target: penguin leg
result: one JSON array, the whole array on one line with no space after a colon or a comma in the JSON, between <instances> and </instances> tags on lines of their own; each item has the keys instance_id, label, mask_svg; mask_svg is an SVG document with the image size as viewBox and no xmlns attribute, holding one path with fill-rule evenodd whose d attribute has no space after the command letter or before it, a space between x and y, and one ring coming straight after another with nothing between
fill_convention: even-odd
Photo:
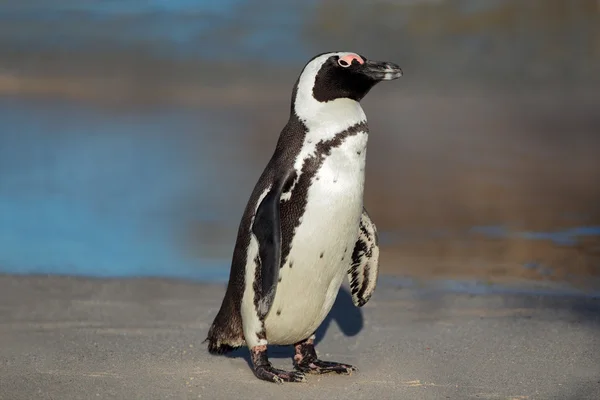
<instances>
[{"instance_id":1,"label":"penguin leg","mask_svg":"<svg viewBox=\"0 0 600 400\"><path fill-rule=\"evenodd\" d=\"M250 350L253 367L253 371L256 377L262 380L278 383L289 382L304 382L306 381L304 373L300 371L286 371L274 368L268 360L267 351L267 345L259 345L251 348Z\"/></svg>"},{"instance_id":2,"label":"penguin leg","mask_svg":"<svg viewBox=\"0 0 600 400\"><path fill-rule=\"evenodd\" d=\"M294 368L305 373L318 374L322 374L331 372L335 372L339 374L350 374L358 369L352 365L328 361L319 360L317 356L314 344L314 335L309 338L294 345L296 353L294 357Z\"/></svg>"}]
</instances>

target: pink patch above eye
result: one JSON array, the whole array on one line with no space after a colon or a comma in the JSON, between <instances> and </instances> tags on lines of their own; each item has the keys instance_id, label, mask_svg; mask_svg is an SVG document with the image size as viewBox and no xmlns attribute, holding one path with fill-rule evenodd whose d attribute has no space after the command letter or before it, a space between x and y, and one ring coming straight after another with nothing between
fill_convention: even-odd
<instances>
[{"instance_id":1,"label":"pink patch above eye","mask_svg":"<svg viewBox=\"0 0 600 400\"><path fill-rule=\"evenodd\" d=\"M359 56L356 54L348 54L345 56L340 58L340 61L344 61L348 63L350 65L355 60L360 64L364 64L364 60Z\"/></svg>"}]
</instances>

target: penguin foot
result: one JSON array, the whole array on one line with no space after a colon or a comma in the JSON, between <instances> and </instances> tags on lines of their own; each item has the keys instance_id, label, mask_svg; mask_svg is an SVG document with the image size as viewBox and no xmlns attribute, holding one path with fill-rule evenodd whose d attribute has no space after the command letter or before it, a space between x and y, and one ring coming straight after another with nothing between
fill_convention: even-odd
<instances>
[{"instance_id":1,"label":"penguin foot","mask_svg":"<svg viewBox=\"0 0 600 400\"><path fill-rule=\"evenodd\" d=\"M295 363L295 368L302 372L313 374L323 374L327 373L334 372L338 374L342 374L351 375L353 371L357 371L357 368L351 365L336 362L326 361L315 359L315 360L298 363Z\"/></svg>"},{"instance_id":2,"label":"penguin foot","mask_svg":"<svg viewBox=\"0 0 600 400\"><path fill-rule=\"evenodd\" d=\"M304 373L299 371L286 371L274 368L270 365L264 365L262 366L254 367L254 373L256 377L262 380L278 383L289 382L306 382L306 379Z\"/></svg>"},{"instance_id":3,"label":"penguin foot","mask_svg":"<svg viewBox=\"0 0 600 400\"><path fill-rule=\"evenodd\" d=\"M318 359L312 337L302 342L295 344L296 354L294 357L294 366L296 370L307 373L314 374L321 374L333 372L340 374L345 374L350 375L353 371L357 371L357 368L351 365L329 361L323 361Z\"/></svg>"},{"instance_id":4,"label":"penguin foot","mask_svg":"<svg viewBox=\"0 0 600 400\"><path fill-rule=\"evenodd\" d=\"M304 373L300 371L286 371L274 368L268 360L267 353L267 345L263 346L255 346L250 350L253 366L253 371L256 377L262 380L278 383L289 382L306 382Z\"/></svg>"}]
</instances>

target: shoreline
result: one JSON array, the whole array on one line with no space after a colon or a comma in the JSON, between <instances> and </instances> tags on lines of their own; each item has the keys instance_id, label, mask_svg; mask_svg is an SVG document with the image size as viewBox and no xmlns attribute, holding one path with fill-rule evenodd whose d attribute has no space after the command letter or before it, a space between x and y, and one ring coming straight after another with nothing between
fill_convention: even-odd
<instances>
[{"instance_id":1,"label":"shoreline","mask_svg":"<svg viewBox=\"0 0 600 400\"><path fill-rule=\"evenodd\" d=\"M429 277L414 275L393 274L380 272L376 290L407 290L425 293L442 293L462 295L502 295L564 297L577 297L589 299L600 299L600 279L593 279L586 285L579 285L569 282L544 279L537 280L511 277L504 277L493 279L486 279L475 276L447 276ZM221 289L224 296L229 274L212 278L205 278L189 276L159 275L149 275L95 276L87 274L57 273L17 273L0 271L0 279L30 280L64 281L73 283L77 282L114 283L122 282L143 284L153 282L164 282L168 284L178 285L207 286ZM348 282L344 281L340 290L348 290Z\"/></svg>"}]
</instances>

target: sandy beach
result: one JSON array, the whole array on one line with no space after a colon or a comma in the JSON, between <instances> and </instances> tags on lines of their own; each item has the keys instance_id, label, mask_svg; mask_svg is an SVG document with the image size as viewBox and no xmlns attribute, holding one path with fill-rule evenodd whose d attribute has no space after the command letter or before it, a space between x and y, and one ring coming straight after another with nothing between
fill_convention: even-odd
<instances>
[{"instance_id":1,"label":"sandy beach","mask_svg":"<svg viewBox=\"0 0 600 400\"><path fill-rule=\"evenodd\" d=\"M0 398L4 400L37 399L299 399L316 398L339 399L540 399L580 400L600 398L600 302L598 298L564 293L538 295L507 291L482 295L454 292L432 287L406 288L383 276L374 298L362 309L353 308L348 292L342 289L332 312L318 332L318 350L323 358L354 363L360 370L351 376L308 376L308 383L276 385L256 380L248 365L247 351L243 349L229 356L210 356L202 342L223 296L224 285L153 279L99 280L59 277L20 277L4 275L0 279ZM291 368L290 348L272 348L271 357L276 367Z\"/></svg>"}]
</instances>

